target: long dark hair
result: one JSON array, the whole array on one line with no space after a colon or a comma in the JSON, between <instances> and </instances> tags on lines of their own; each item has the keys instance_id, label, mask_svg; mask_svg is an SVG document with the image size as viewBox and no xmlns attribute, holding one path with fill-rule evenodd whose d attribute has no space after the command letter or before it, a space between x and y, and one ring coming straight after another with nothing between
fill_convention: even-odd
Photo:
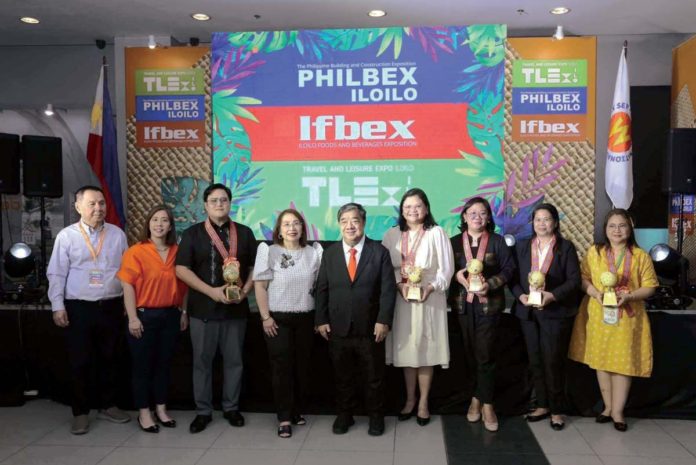
<instances>
[{"instance_id":1,"label":"long dark hair","mask_svg":"<svg viewBox=\"0 0 696 465\"><path fill-rule=\"evenodd\" d=\"M399 208L398 226L401 231L406 231L408 228L406 220L403 215L403 206L407 198L415 196L419 198L427 208L427 213L424 219L423 228L425 230L429 229L437 225L434 217L432 214L430 204L426 194L421 188L412 188L403 194Z\"/></svg>"},{"instance_id":2,"label":"long dark hair","mask_svg":"<svg viewBox=\"0 0 696 465\"><path fill-rule=\"evenodd\" d=\"M140 242L145 243L150 240L151 234L149 227L149 223L155 214L160 211L165 211L170 222L170 229L165 238L165 244L169 246L176 244L176 234L174 218L170 208L163 204L159 204L151 208L147 214L143 229L141 233Z\"/></svg>"},{"instance_id":3,"label":"long dark hair","mask_svg":"<svg viewBox=\"0 0 696 465\"><path fill-rule=\"evenodd\" d=\"M283 241L280 235L280 231L282 219L286 214L290 214L296 217L296 218L301 224L301 234L299 242L301 247L305 247L307 244L307 234L305 222L303 218L299 212L294 209L286 209L281 212L278 216L273 230L273 243L278 245L282 245Z\"/></svg>"},{"instance_id":4,"label":"long dark hair","mask_svg":"<svg viewBox=\"0 0 696 465\"><path fill-rule=\"evenodd\" d=\"M554 249L558 247L558 244L562 238L562 235L560 229L560 217L557 208L553 205L549 203L543 203L536 206L533 210L531 215L532 227L532 238L536 238L536 233L534 230L533 223L536 213L541 210L547 211L552 217L555 223L553 234L556 240L554 247Z\"/></svg>"},{"instance_id":5,"label":"long dark hair","mask_svg":"<svg viewBox=\"0 0 696 465\"><path fill-rule=\"evenodd\" d=\"M635 237L633 220L631 215L626 209L616 208L609 211L606 215L604 219L602 232L603 236L603 240L595 245L597 253L600 254L602 248L610 248L610 242L606 232L608 222L612 216L622 216L626 221L630 230L629 236L627 239L627 246L631 251L636 245L636 241Z\"/></svg>"},{"instance_id":6,"label":"long dark hair","mask_svg":"<svg viewBox=\"0 0 696 465\"><path fill-rule=\"evenodd\" d=\"M461 221L459 228L464 234L467 230L466 217L466 213L469 208L476 204L482 204L485 208L487 212L488 220L485 226L485 228L489 233L493 233L495 229L495 224L491 208L489 202L485 199L481 197L473 197L466 202L463 207L461 213L460 217Z\"/></svg>"}]
</instances>

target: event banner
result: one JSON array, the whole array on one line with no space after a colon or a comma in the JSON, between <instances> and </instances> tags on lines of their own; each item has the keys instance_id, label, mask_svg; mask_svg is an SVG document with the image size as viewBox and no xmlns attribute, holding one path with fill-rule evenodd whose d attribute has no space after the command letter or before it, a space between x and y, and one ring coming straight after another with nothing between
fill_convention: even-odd
<instances>
[{"instance_id":1,"label":"event banner","mask_svg":"<svg viewBox=\"0 0 696 465\"><path fill-rule=\"evenodd\" d=\"M504 136L503 95L505 25L446 27L244 32L213 34L212 47L213 129L213 158L214 180L229 185L233 193L233 216L253 228L258 238L269 238L278 211L293 206L306 217L311 239L334 240L340 237L335 215L338 207L348 202L362 203L368 211L367 234L378 240L397 221L399 201L406 190L416 186L428 193L436 219L453 235L459 222L457 207L481 185L503 180L502 141Z\"/></svg>"}]
</instances>

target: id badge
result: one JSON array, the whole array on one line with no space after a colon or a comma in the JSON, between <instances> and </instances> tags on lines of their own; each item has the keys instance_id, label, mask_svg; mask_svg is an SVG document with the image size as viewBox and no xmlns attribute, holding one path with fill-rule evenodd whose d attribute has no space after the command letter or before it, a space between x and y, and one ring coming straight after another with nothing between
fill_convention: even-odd
<instances>
[{"instance_id":1,"label":"id badge","mask_svg":"<svg viewBox=\"0 0 696 465\"><path fill-rule=\"evenodd\" d=\"M617 325L619 320L619 307L611 307L603 306L603 323L610 325Z\"/></svg>"},{"instance_id":2,"label":"id badge","mask_svg":"<svg viewBox=\"0 0 696 465\"><path fill-rule=\"evenodd\" d=\"M89 271L89 280L88 284L90 288L102 288L104 285L104 271L94 269Z\"/></svg>"}]
</instances>

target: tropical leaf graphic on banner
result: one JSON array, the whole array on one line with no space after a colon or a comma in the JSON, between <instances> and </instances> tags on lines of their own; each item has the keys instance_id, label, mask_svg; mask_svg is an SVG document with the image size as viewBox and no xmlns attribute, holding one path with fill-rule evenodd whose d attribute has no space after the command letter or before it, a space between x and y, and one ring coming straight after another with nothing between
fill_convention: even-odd
<instances>
[{"instance_id":1,"label":"tropical leaf graphic on banner","mask_svg":"<svg viewBox=\"0 0 696 465\"><path fill-rule=\"evenodd\" d=\"M452 54L454 41L445 27L413 27L405 29L411 32L408 34L420 44L424 52L430 56L433 61L438 62L437 52L442 52Z\"/></svg>"},{"instance_id":2,"label":"tropical leaf graphic on banner","mask_svg":"<svg viewBox=\"0 0 696 465\"><path fill-rule=\"evenodd\" d=\"M496 66L504 60L505 54L505 40L507 32L506 25L494 24L496 25L474 25L467 27L468 38L464 42L471 50L474 54L478 62L486 66Z\"/></svg>"},{"instance_id":3,"label":"tropical leaf graphic on banner","mask_svg":"<svg viewBox=\"0 0 696 465\"><path fill-rule=\"evenodd\" d=\"M555 162L551 158L554 146L550 144L542 154L538 148L526 155L519 167L511 171L509 176L503 181L483 184L478 187L476 195L487 199L491 205L496 223L502 226L504 233L513 234L519 238L525 238L531 236L531 225L530 221L531 213L536 205L543 202L546 190L549 185L557 180L560 175L560 169L568 163L568 159L562 158ZM452 209L452 212L461 213L462 206ZM474 196L470 196L461 200L462 205Z\"/></svg>"},{"instance_id":4,"label":"tropical leaf graphic on banner","mask_svg":"<svg viewBox=\"0 0 696 465\"><path fill-rule=\"evenodd\" d=\"M175 176L162 178L160 186L163 203L169 207L172 211L178 238L180 237L184 230L197 223L203 221L206 217L203 198L203 192L210 185L210 181L188 177L180 177Z\"/></svg>"},{"instance_id":5,"label":"tropical leaf graphic on banner","mask_svg":"<svg viewBox=\"0 0 696 465\"><path fill-rule=\"evenodd\" d=\"M228 41L230 45L242 51L246 51L254 53L263 52L268 53L278 51L283 49L289 45L294 44L296 40L297 31L257 31L255 32L246 32L232 33L228 35Z\"/></svg>"},{"instance_id":6,"label":"tropical leaf graphic on banner","mask_svg":"<svg viewBox=\"0 0 696 465\"><path fill-rule=\"evenodd\" d=\"M483 92L478 95L476 100L470 105L468 115L469 129L469 133L473 140L476 147L481 153L490 155L501 154L504 135L504 121L503 102L499 94Z\"/></svg>"},{"instance_id":7,"label":"tropical leaf graphic on banner","mask_svg":"<svg viewBox=\"0 0 696 465\"><path fill-rule=\"evenodd\" d=\"M238 163L232 171L223 170L218 178L220 182L230 188L232 193L231 212L231 216L236 216L241 207L247 207L251 205L259 198L259 194L263 187L265 180L259 176L264 168L253 168L251 164L247 163Z\"/></svg>"}]
</instances>

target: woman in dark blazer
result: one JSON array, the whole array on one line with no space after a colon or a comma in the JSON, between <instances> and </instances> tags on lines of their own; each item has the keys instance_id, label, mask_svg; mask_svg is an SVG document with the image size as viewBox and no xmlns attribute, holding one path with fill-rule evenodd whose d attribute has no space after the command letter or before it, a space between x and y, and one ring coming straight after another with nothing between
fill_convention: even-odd
<instances>
[{"instance_id":1,"label":"woman in dark blazer","mask_svg":"<svg viewBox=\"0 0 696 465\"><path fill-rule=\"evenodd\" d=\"M493 432L498 430L499 425L493 406L495 363L493 355L500 313L505 309L505 300L504 289L515 273L514 259L503 237L494 233L495 225L491 209L487 201L479 196L466 201L462 211L460 228L462 233L451 238L456 270L450 289L450 305L458 314L462 333L466 357L467 369L474 387L474 391L467 415L467 420L473 423L482 419L486 430ZM468 264L473 258L483 262L483 288L476 292L469 292L469 275L466 269Z\"/></svg>"},{"instance_id":2,"label":"woman in dark blazer","mask_svg":"<svg viewBox=\"0 0 696 465\"><path fill-rule=\"evenodd\" d=\"M537 408L526 417L528 422L536 422L551 416L550 424L553 429L559 431L563 429L564 423L561 413L563 407L564 369L574 318L577 313L581 280L577 252L572 242L563 238L560 233L558 210L553 205L546 203L537 206L532 212L533 232L532 239L518 243L515 249L518 271L510 289L516 298L511 312L519 318L526 343L532 377L536 395ZM535 292L541 295L540 304L530 305L530 272L541 271L545 276L545 284Z\"/></svg>"}]
</instances>

